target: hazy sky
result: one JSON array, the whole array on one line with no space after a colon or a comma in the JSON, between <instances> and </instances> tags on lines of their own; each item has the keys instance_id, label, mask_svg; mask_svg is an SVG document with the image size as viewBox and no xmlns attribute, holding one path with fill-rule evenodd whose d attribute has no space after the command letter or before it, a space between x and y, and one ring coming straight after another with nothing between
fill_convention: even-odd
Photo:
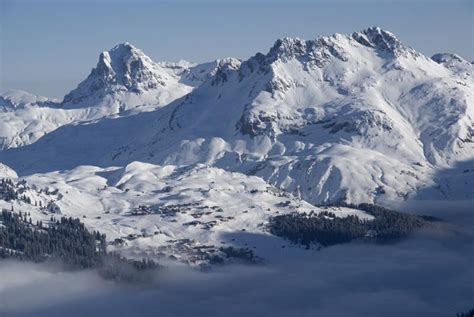
<instances>
[{"instance_id":1,"label":"hazy sky","mask_svg":"<svg viewBox=\"0 0 474 317\"><path fill-rule=\"evenodd\" d=\"M1 44L0 67L0 89L10 88L21 89L37 94L60 98L85 78L96 63L99 53L112 47L118 43L128 41L140 48L155 61L184 59L199 62L230 56L246 59L257 52L266 52L277 38L288 36L296 36L307 39L334 33L349 33L376 25L394 32L403 42L430 56L437 52L451 52L459 54L469 60L474 60L473 35L473 0L467 0L350 0L294 0L290 1L270 0L249 1L215 0L134 1L90 0L42 0L0 0L0 40Z\"/></svg>"}]
</instances>

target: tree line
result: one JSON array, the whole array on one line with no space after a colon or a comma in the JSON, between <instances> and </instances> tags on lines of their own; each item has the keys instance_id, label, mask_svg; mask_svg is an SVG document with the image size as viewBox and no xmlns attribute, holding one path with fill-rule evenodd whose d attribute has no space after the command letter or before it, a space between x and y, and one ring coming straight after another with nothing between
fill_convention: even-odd
<instances>
[{"instance_id":1,"label":"tree line","mask_svg":"<svg viewBox=\"0 0 474 317\"><path fill-rule=\"evenodd\" d=\"M352 215L345 217L338 217L333 213L326 211L319 213L293 213L275 216L270 219L269 224L269 229L272 234L289 239L292 243L305 245L308 249L311 244L316 242L324 246L328 246L336 244L345 243L358 239L380 242L386 242L401 238L416 230L430 225L432 222L438 220L433 218L402 213L371 204L361 204L357 205L347 204L340 204L337 206L352 208L362 210L375 217L373 220L364 220Z\"/></svg>"},{"instance_id":2,"label":"tree line","mask_svg":"<svg viewBox=\"0 0 474 317\"><path fill-rule=\"evenodd\" d=\"M0 258L10 258L25 261L41 262L50 261L59 261L69 269L81 269L85 268L98 269L99 273L107 278L118 280L133 281L142 277L137 273L154 271L160 267L155 261L144 259L140 261L126 259L115 253L107 252L106 236L97 231L89 232L81 221L77 219L63 217L59 220L51 219L46 225L41 221L33 224L27 213L14 213L4 209L0 215Z\"/></svg>"},{"instance_id":3,"label":"tree line","mask_svg":"<svg viewBox=\"0 0 474 317\"><path fill-rule=\"evenodd\" d=\"M27 181L22 181L17 184L16 184L10 179L6 178L2 178L1 180L0 178L0 199L7 201L18 200L24 201L25 202L31 204L31 199L22 192L24 192L24 188L17 188L19 184L20 185L25 185Z\"/></svg>"}]
</instances>

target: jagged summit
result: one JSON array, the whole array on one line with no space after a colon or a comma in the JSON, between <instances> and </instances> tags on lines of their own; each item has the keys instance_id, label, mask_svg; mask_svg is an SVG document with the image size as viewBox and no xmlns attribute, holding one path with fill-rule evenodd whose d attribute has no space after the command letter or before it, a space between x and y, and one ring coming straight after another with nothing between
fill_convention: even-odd
<instances>
[{"instance_id":1,"label":"jagged summit","mask_svg":"<svg viewBox=\"0 0 474 317\"><path fill-rule=\"evenodd\" d=\"M273 46L270 50L267 56L288 57L306 54L307 53L309 44L311 44L311 41L307 41L296 37L297 38L284 37L286 38L277 39Z\"/></svg>"},{"instance_id":2,"label":"jagged summit","mask_svg":"<svg viewBox=\"0 0 474 317\"><path fill-rule=\"evenodd\" d=\"M363 45L377 49L394 53L403 49L404 46L393 33L382 29L379 27L370 27L362 31L353 33L352 36L356 41Z\"/></svg>"},{"instance_id":3,"label":"jagged summit","mask_svg":"<svg viewBox=\"0 0 474 317\"><path fill-rule=\"evenodd\" d=\"M91 72L87 79L80 83L79 86L64 97L63 104L69 103L74 104L80 103L85 99L95 95L100 98L107 94L123 91L128 91L138 93L166 85L166 76L160 73L157 65L147 56L140 50L136 48L131 44L127 42L118 45L108 51L105 51L100 54L98 64Z\"/></svg>"},{"instance_id":4,"label":"jagged summit","mask_svg":"<svg viewBox=\"0 0 474 317\"><path fill-rule=\"evenodd\" d=\"M472 81L473 76L474 72L474 64L464 59L458 55L450 53L439 53L432 56L431 59L437 63L444 66L455 74L459 76L464 80Z\"/></svg>"},{"instance_id":5,"label":"jagged summit","mask_svg":"<svg viewBox=\"0 0 474 317\"><path fill-rule=\"evenodd\" d=\"M139 49L126 42L101 53L97 64L88 77L74 90L65 96L62 104L66 107L76 107L85 103L88 105L107 96L123 93L128 93L140 95L152 91L159 91L176 83L189 84L195 88L196 83L189 83L190 78L198 79L199 83L203 82L207 77L191 69L196 66L190 63L155 63ZM244 72L255 69L261 69L266 73L269 69L269 65L279 60L286 61L295 58L309 67L322 67L334 59L346 62L353 56L352 51L361 45L373 50L379 55L389 58L396 58L408 50L391 32L384 30L379 27L372 27L349 35L336 34L329 36L322 36L312 40L305 40L298 38L287 38L278 39L266 55L259 53L245 63ZM212 76L221 77L226 71L225 67L218 67L219 63L213 67L198 67L199 71ZM240 62L231 61L229 70L233 71L240 68ZM214 78L213 82L221 80ZM95 100L90 102L91 96Z\"/></svg>"},{"instance_id":6,"label":"jagged summit","mask_svg":"<svg viewBox=\"0 0 474 317\"><path fill-rule=\"evenodd\" d=\"M342 34L336 33L329 36L322 36L318 37L313 40L305 40L297 37L293 38L287 37L276 40L274 44L266 55L258 53L248 62L252 63L256 62L261 65L268 65L276 61L280 60L284 62L294 58L301 62L313 64L320 68L326 64L333 58L343 61L347 61L351 56L352 51L358 47L362 46L374 50L377 54L386 58L396 58L409 52L415 54L416 52L402 43L394 34L379 27L370 27L361 31L350 34Z\"/></svg>"},{"instance_id":7,"label":"jagged summit","mask_svg":"<svg viewBox=\"0 0 474 317\"><path fill-rule=\"evenodd\" d=\"M125 110L145 106L155 107L164 105L188 93L211 77L228 63L238 67L239 61L232 59L225 59L203 64L196 64L182 60L178 62L155 62L139 49L129 43L125 42L101 53L97 64L86 79L80 83L78 87L65 96L62 103L64 108L75 108L97 106L104 106L111 109L112 114Z\"/></svg>"},{"instance_id":8,"label":"jagged summit","mask_svg":"<svg viewBox=\"0 0 474 317\"><path fill-rule=\"evenodd\" d=\"M341 201L374 201L379 197L397 200L416 192L418 187L434 181L432 176L442 169L456 166L457 162L473 160L472 108L472 67L469 63L458 72L424 56L400 42L393 34L380 28L372 27L355 33L324 36L311 40L288 38L277 40L267 54L258 54L246 61L227 59L199 65L181 63L155 63L130 44L121 44L102 54L98 64L89 77L70 95L75 98L87 97L72 111L57 110L43 126L27 121L4 128L6 148L35 143L17 150L8 150L0 155L2 161L22 173L65 169L80 165L119 166L133 160L162 164L183 165L203 163L258 176L314 203ZM3 122L12 122L12 114L2 117ZM447 55L434 60L441 61L449 60ZM113 115L114 120L100 120ZM81 140L78 145L70 140Z\"/></svg>"},{"instance_id":9,"label":"jagged summit","mask_svg":"<svg viewBox=\"0 0 474 317\"><path fill-rule=\"evenodd\" d=\"M436 53L438 54L434 54L431 58L436 62L441 64L445 63L458 62L462 63L467 62L462 58L459 55L450 53Z\"/></svg>"},{"instance_id":10,"label":"jagged summit","mask_svg":"<svg viewBox=\"0 0 474 317\"><path fill-rule=\"evenodd\" d=\"M432 56L431 59L439 64L443 65L448 68L452 70L468 70L472 69L472 63L464 59L458 55L457 54L447 53L439 53Z\"/></svg>"},{"instance_id":11,"label":"jagged summit","mask_svg":"<svg viewBox=\"0 0 474 317\"><path fill-rule=\"evenodd\" d=\"M162 80L160 75L154 72L154 62L140 50L136 48L128 42L117 45L110 50L100 54L99 61L96 69L97 75L101 75L105 78L110 79L110 84L122 85L128 89L141 90L152 89L165 84Z\"/></svg>"}]
</instances>

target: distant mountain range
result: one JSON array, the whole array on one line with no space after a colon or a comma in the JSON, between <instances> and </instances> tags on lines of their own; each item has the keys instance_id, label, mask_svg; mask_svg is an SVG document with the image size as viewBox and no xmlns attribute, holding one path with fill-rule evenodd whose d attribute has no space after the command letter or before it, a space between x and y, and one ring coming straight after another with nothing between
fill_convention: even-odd
<instances>
[{"instance_id":1,"label":"distant mountain range","mask_svg":"<svg viewBox=\"0 0 474 317\"><path fill-rule=\"evenodd\" d=\"M100 54L97 65L86 79L60 101L16 91L3 92L0 98L0 160L4 165L0 170L7 177L18 175L39 186L59 188L60 195L52 198L60 209L73 211L74 215L81 216L83 207L90 212L96 206L100 211L122 215L139 206L165 206L166 198L175 205L196 203L222 207L232 202L248 212L244 216L233 211L221 217L233 217L217 233L245 228L260 230L255 221L264 222L275 204L312 209L315 205L341 203L376 203L382 205L416 199L474 199L474 65L454 54L437 54L430 58L405 45L390 32L373 27L348 35L336 34L311 40L288 38L277 40L266 55L259 53L245 61L229 58L203 64L154 62L140 50L127 42ZM130 224L127 219L126 226L132 234L156 224L150 222ZM113 232L117 228L101 219L86 224ZM165 236L177 238L179 229L162 225L153 231L168 230ZM254 185L255 193L267 190L270 196L252 195L249 183ZM185 217L177 221L181 229L185 221L209 222ZM231 199L227 191L240 193ZM116 217L114 225L124 225ZM195 232L188 236L198 239ZM172 190L181 186L183 191Z\"/></svg>"}]
</instances>

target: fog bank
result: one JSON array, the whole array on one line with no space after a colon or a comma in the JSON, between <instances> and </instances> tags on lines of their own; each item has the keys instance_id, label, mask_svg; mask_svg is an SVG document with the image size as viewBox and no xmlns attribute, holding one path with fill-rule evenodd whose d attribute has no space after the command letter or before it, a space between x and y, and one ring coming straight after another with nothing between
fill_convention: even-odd
<instances>
[{"instance_id":1,"label":"fog bank","mask_svg":"<svg viewBox=\"0 0 474 317\"><path fill-rule=\"evenodd\" d=\"M0 316L170 316L389 316L453 316L474 307L474 248L472 231L463 229L440 233L423 233L395 244L381 245L353 243L325 248L320 251L310 250L302 258L287 258L277 263L268 262L264 265L218 267L207 273L181 266L170 266L156 275L156 285L144 287L119 285L103 280L94 272L61 273L55 267L11 262L0 262ZM460 209L451 215L454 221L472 219L472 212Z\"/></svg>"}]
</instances>

